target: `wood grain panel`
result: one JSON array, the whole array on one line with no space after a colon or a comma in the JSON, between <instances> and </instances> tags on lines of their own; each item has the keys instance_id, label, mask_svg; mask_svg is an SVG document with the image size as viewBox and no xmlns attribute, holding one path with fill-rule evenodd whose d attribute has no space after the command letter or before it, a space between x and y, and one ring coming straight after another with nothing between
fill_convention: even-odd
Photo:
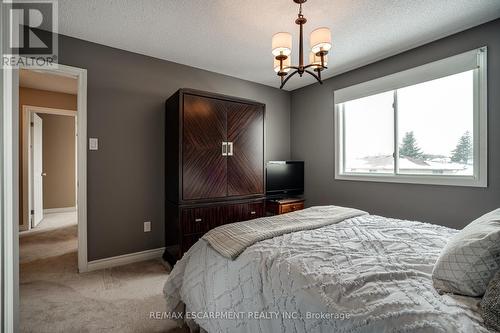
<instances>
[{"instance_id":1,"label":"wood grain panel","mask_svg":"<svg viewBox=\"0 0 500 333\"><path fill-rule=\"evenodd\" d=\"M210 207L205 207L183 208L181 211L181 229L184 235L185 234L204 233L211 229L226 223L226 212L224 206L212 206Z\"/></svg>"},{"instance_id":2,"label":"wood grain panel","mask_svg":"<svg viewBox=\"0 0 500 333\"><path fill-rule=\"evenodd\" d=\"M228 110L227 115L227 131L228 141L233 143L233 156L228 156L228 173L227 186L228 196L240 196L264 193L264 110L261 106L230 102L225 104Z\"/></svg>"},{"instance_id":3,"label":"wood grain panel","mask_svg":"<svg viewBox=\"0 0 500 333\"><path fill-rule=\"evenodd\" d=\"M247 219L252 219L259 218L265 216L265 201L261 201L263 202L259 202L249 203L249 214L247 215Z\"/></svg>"},{"instance_id":4,"label":"wood grain panel","mask_svg":"<svg viewBox=\"0 0 500 333\"><path fill-rule=\"evenodd\" d=\"M227 207L227 223L231 223L243 221L261 217L264 215L264 201L261 202L245 203L229 205Z\"/></svg>"},{"instance_id":5,"label":"wood grain panel","mask_svg":"<svg viewBox=\"0 0 500 333\"><path fill-rule=\"evenodd\" d=\"M185 94L184 99L183 126L183 200L189 200L225 197L227 193L227 168L226 157L222 155L221 148L222 142L226 141L226 109L220 100Z\"/></svg>"},{"instance_id":6,"label":"wood grain panel","mask_svg":"<svg viewBox=\"0 0 500 333\"><path fill-rule=\"evenodd\" d=\"M180 199L179 194L180 190L179 186L180 180L179 172L181 163L179 154L180 150L179 137L180 130L179 93L176 93L169 98L166 102L165 147L165 185L166 199L171 202L176 202Z\"/></svg>"}]
</instances>

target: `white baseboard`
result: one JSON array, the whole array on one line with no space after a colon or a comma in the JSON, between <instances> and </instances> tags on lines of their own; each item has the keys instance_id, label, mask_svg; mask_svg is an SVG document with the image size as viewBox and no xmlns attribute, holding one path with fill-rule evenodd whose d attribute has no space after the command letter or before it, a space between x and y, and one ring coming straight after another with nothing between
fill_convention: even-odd
<instances>
[{"instance_id":1,"label":"white baseboard","mask_svg":"<svg viewBox=\"0 0 500 333\"><path fill-rule=\"evenodd\" d=\"M43 209L43 213L45 214L56 213L71 212L76 211L76 207L62 207L60 208L55 208Z\"/></svg>"},{"instance_id":2,"label":"white baseboard","mask_svg":"<svg viewBox=\"0 0 500 333\"><path fill-rule=\"evenodd\" d=\"M136 262L144 261L162 257L165 247L160 248L148 250L107 258L95 260L88 262L86 271L93 271L108 268L124 265Z\"/></svg>"}]
</instances>

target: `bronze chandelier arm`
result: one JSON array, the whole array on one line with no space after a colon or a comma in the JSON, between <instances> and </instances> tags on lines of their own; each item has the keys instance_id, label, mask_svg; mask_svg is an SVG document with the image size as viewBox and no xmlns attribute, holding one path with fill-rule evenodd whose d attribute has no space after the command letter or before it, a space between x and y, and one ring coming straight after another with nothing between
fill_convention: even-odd
<instances>
[{"instance_id":1,"label":"bronze chandelier arm","mask_svg":"<svg viewBox=\"0 0 500 333\"><path fill-rule=\"evenodd\" d=\"M292 74L287 75L286 79L283 81L280 87L281 90L283 87L289 79L293 76L298 73L298 70L295 71L291 73Z\"/></svg>"},{"instance_id":2,"label":"bronze chandelier arm","mask_svg":"<svg viewBox=\"0 0 500 333\"><path fill-rule=\"evenodd\" d=\"M312 67L320 67L322 70L327 69L329 68L327 66L323 66L315 64L310 64L305 66L304 65L304 69Z\"/></svg>"},{"instance_id":3,"label":"bronze chandelier arm","mask_svg":"<svg viewBox=\"0 0 500 333\"><path fill-rule=\"evenodd\" d=\"M323 83L320 77L314 73L308 70L305 70L305 72L309 73L311 75L316 78L316 79L320 84L324 84Z\"/></svg>"}]
</instances>

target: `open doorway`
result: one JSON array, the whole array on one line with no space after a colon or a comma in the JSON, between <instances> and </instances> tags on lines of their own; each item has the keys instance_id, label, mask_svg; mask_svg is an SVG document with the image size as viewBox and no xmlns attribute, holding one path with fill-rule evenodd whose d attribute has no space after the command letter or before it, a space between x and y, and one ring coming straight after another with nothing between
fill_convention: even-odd
<instances>
[{"instance_id":1,"label":"open doorway","mask_svg":"<svg viewBox=\"0 0 500 333\"><path fill-rule=\"evenodd\" d=\"M78 240L77 226L78 220L76 207L77 197L77 163L77 136L76 138L78 99L78 82L76 78L29 70L21 69L19 75L20 141L20 218L19 261L22 268L35 261L50 258L58 258L71 261L77 270Z\"/></svg>"},{"instance_id":2,"label":"open doorway","mask_svg":"<svg viewBox=\"0 0 500 333\"><path fill-rule=\"evenodd\" d=\"M66 66L58 69L37 70L19 69L19 258L21 279L28 277L31 263L47 261L50 267L50 259L60 262L64 260L68 269L86 272L87 263L86 232L86 206L85 187L78 186L85 177L86 159L84 142L86 134L79 138L78 133L85 126L86 71Z\"/></svg>"}]
</instances>

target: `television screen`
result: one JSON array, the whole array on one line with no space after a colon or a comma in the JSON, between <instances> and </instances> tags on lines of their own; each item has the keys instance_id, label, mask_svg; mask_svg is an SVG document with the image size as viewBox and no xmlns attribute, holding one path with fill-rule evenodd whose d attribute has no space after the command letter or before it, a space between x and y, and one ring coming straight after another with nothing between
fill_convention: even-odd
<instances>
[{"instance_id":1,"label":"television screen","mask_svg":"<svg viewBox=\"0 0 500 333\"><path fill-rule=\"evenodd\" d=\"M271 161L267 163L266 172L266 179L267 195L278 195L289 194L294 195L303 194L304 188L304 161Z\"/></svg>"}]
</instances>

